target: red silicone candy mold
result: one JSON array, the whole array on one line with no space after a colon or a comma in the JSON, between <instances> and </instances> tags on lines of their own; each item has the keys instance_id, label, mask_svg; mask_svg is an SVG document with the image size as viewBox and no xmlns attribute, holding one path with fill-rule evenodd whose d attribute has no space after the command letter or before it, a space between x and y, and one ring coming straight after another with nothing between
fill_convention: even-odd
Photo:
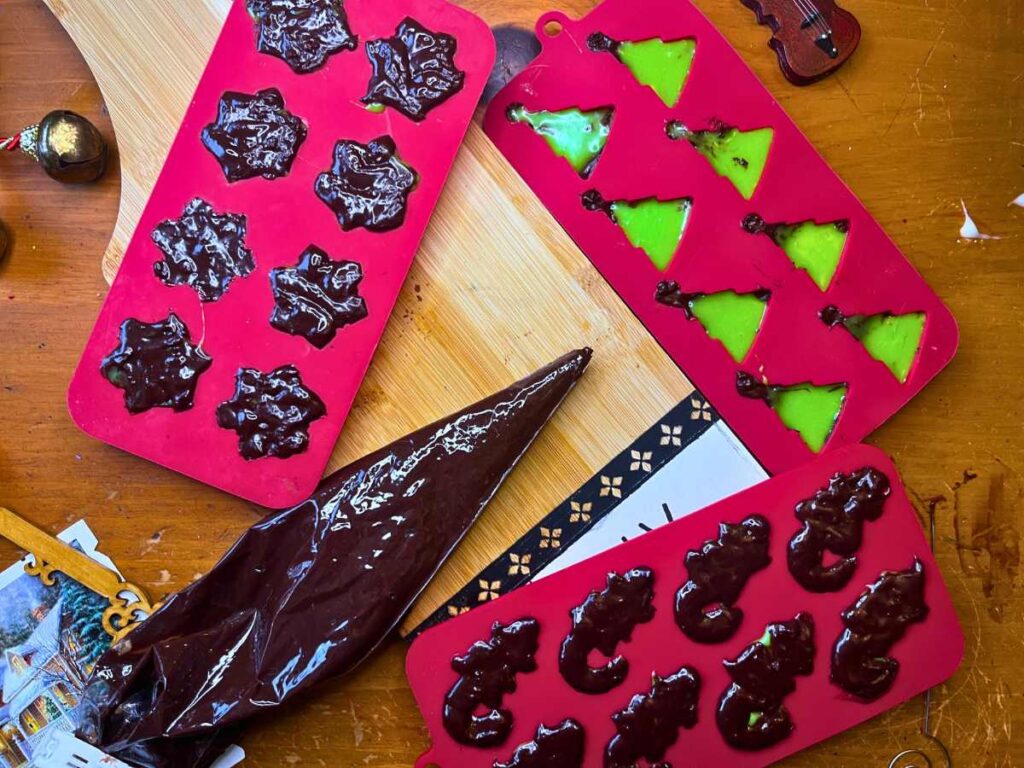
<instances>
[{"instance_id":1,"label":"red silicone candy mold","mask_svg":"<svg viewBox=\"0 0 1024 768\"><path fill-rule=\"evenodd\" d=\"M494 98L485 116L484 130L644 324L770 471L786 470L809 460L814 454L763 402L739 396L734 383L739 369L778 385L847 383L850 389L825 449L860 441L913 397L951 360L959 338L954 318L851 191L840 180L725 39L688 0L606 0L582 20L572 20L557 12L540 17L536 31L544 47L540 55ZM757 339L740 366L695 322L653 299L660 280L676 280L686 292L770 290L772 294ZM596 188L606 200L693 199L690 218L675 257L662 272L606 216L583 209L580 195ZM666 137L666 123L675 120L694 130L710 129L719 121L745 131L771 127L774 138L760 182L748 201L687 142ZM505 111L522 103L529 111L614 108L608 141L591 174L583 179L527 125L510 122ZM695 39L693 66L678 102L670 109L611 54L588 50L588 38L595 31L623 41ZM825 327L818 314L826 305L836 305L847 315L924 312L927 318L917 358L904 384L845 330ZM768 222L850 222L846 247L829 289L823 292L767 236L746 233L740 223L753 212Z\"/></svg>"},{"instance_id":2,"label":"red silicone candy mold","mask_svg":"<svg viewBox=\"0 0 1024 768\"><path fill-rule=\"evenodd\" d=\"M494 58L494 41L489 29L477 16L442 0L345 0L349 25L359 41L357 48L332 55L320 70L299 76L284 60L256 51L256 28L242 0L235 0L71 382L68 399L74 422L94 437L226 491L270 507L286 507L308 496L321 476L375 350L485 84ZM160 406L133 416L124 408L123 393L100 374L100 361L117 346L119 325L130 316L149 323L165 319L173 310L214 362L200 377L193 407L180 413ZM202 304L189 286L168 287L153 275L153 263L163 256L149 236L159 222L180 217L185 204L198 195L211 203L215 211L245 214L247 221L246 243L255 258L255 270L245 279L236 278L220 301ZM214 410L234 394L236 369L249 366L265 372L294 363L305 385L325 402L327 415L311 424L308 450L286 459L269 457L248 461L240 457L236 432L217 426ZM411 17L432 31L452 35L457 39L456 66L465 72L464 88L416 123L390 107L376 114L359 102L366 93L372 70L363 46L368 40L392 37L404 18ZM288 175L274 180L254 178L228 184L214 155L201 144L200 131L217 117L219 98L226 90L252 94L267 88L279 88L288 111L304 119L309 130ZM365 143L382 135L392 136L402 161L416 170L419 179L409 195L405 223L389 232L342 231L333 212L314 193L314 179L331 167L335 143L343 138ZM275 303L268 277L271 268L295 265L301 253L313 243L334 259L359 262L364 274L359 290L370 312L365 319L343 328L325 349L319 350L304 338L273 329L268 321Z\"/></svg>"},{"instance_id":3,"label":"red silicone candy mold","mask_svg":"<svg viewBox=\"0 0 1024 768\"><path fill-rule=\"evenodd\" d=\"M666 677L688 664L703 678L696 726L682 731L663 759L677 766L764 766L862 722L949 678L958 666L965 646L954 608L916 516L892 462L879 450L858 444L833 451L796 470L788 472L553 575L541 579L425 632L413 643L406 659L406 673L434 744L417 762L418 768L434 764L444 768L490 768L495 760L507 761L519 744L532 740L540 723L553 727L572 716L586 732L584 766L601 766L605 746L616 732L609 716L625 707L634 694L649 692L652 671ZM814 618L816 651L812 675L796 677L796 691L783 701L796 726L790 737L760 752L741 752L727 745L714 723L717 701L730 682L722 664L761 636L767 623L791 619L802 610ZM851 581L838 593L812 594L798 585L786 567L786 546L799 527L793 507L826 486L833 473L855 471L867 466L877 468L891 480L892 492L878 521L866 523L857 569ZM829 681L830 649L842 630L840 614L882 571L908 569L916 556L924 564L927 618L911 626L888 653L901 663L892 689L872 703L858 702ZM483 749L460 745L450 738L441 723L444 697L458 678L449 663L478 640L488 640L493 622L507 623L526 617L536 618L540 626L537 671L517 675L517 691L504 697L502 707L513 712L514 722L509 738L498 747ZM754 513L766 517L771 526L771 565L751 576L736 604L745 612L740 628L729 640L714 645L691 642L674 623L674 595L687 578L683 563L686 552L717 536L719 522L737 522ZM608 572L623 573L640 565L654 570L654 620L634 627L632 638L615 649L631 663L624 683L601 695L580 694L566 684L558 671L558 650L571 625L569 612L593 590L603 590Z\"/></svg>"}]
</instances>

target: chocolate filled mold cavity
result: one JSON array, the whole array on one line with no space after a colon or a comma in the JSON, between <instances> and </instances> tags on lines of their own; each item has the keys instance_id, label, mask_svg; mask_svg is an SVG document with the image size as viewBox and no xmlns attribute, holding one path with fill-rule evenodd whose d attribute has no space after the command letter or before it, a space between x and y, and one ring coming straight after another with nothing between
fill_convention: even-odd
<instances>
[{"instance_id":1,"label":"chocolate filled mold cavity","mask_svg":"<svg viewBox=\"0 0 1024 768\"><path fill-rule=\"evenodd\" d=\"M519 746L508 761L495 760L492 768L582 768L585 744L585 735L583 727L575 720L568 718L552 729L541 724L538 728L534 739Z\"/></svg>"},{"instance_id":2,"label":"chocolate filled mold cavity","mask_svg":"<svg viewBox=\"0 0 1024 768\"><path fill-rule=\"evenodd\" d=\"M607 692L623 682L629 670L629 662L622 654L615 655L618 645L629 640L636 625L648 622L654 617L653 596L654 573L649 568L637 567L623 574L609 573L605 590L591 592L583 603L571 610L572 628L563 640L559 655L559 671L568 684L580 692L594 694ZM590 657L594 650L610 659L604 666L591 667Z\"/></svg>"},{"instance_id":3,"label":"chocolate filled mold cavity","mask_svg":"<svg viewBox=\"0 0 1024 768\"><path fill-rule=\"evenodd\" d=\"M283 332L304 337L317 348L324 348L334 339L338 330L347 325L355 323L367 317L368 311L364 300L357 291L363 275L362 267L354 261L333 261L319 248L311 244L301 255L296 266L274 268L270 273L270 280L275 306L270 318L270 325Z\"/></svg>"},{"instance_id":4,"label":"chocolate filled mold cavity","mask_svg":"<svg viewBox=\"0 0 1024 768\"><path fill-rule=\"evenodd\" d=\"M416 172L399 158L394 140L388 136L382 136L365 144L348 140L338 141L335 147L332 169L317 176L314 191L334 213L343 230L347 231L358 227L377 232L385 232L401 226L405 218L408 196L417 179Z\"/></svg>"},{"instance_id":5,"label":"chocolate filled mold cavity","mask_svg":"<svg viewBox=\"0 0 1024 768\"><path fill-rule=\"evenodd\" d=\"M716 715L717 726L726 742L737 749L749 751L764 749L780 742L791 734L795 726L783 700L796 690L796 677L812 675L815 650L813 617L806 613L800 613L792 620L769 624L763 636L743 650L737 658L725 661L724 665L732 681L720 698Z\"/></svg>"},{"instance_id":6,"label":"chocolate filled mold cavity","mask_svg":"<svg viewBox=\"0 0 1024 768\"><path fill-rule=\"evenodd\" d=\"M617 732L605 747L604 768L634 768L641 764L641 760L652 766L665 764L659 763L678 738L680 728L690 729L696 725L698 717L697 709L701 687L701 677L695 668L685 667L665 678L653 674L650 692L634 695L626 708L611 715Z\"/></svg>"},{"instance_id":7,"label":"chocolate filled mold cavity","mask_svg":"<svg viewBox=\"0 0 1024 768\"><path fill-rule=\"evenodd\" d=\"M463 89L466 74L456 67L454 60L457 46L455 38L450 35L430 31L413 19L407 18L399 24L394 37L368 41L365 48L372 67L372 73L366 94L361 101L370 108L392 107L414 121L422 121L429 112Z\"/></svg>"},{"instance_id":8,"label":"chocolate filled mold cavity","mask_svg":"<svg viewBox=\"0 0 1024 768\"><path fill-rule=\"evenodd\" d=\"M153 268L155 276L169 286L187 285L193 288L202 302L216 301L222 297L234 279L247 277L256 267L251 250L245 245L247 223L245 215L216 212L208 202L197 196L186 205L181 218L162 221L151 233L152 240L163 253L163 259L154 263Z\"/></svg>"},{"instance_id":9,"label":"chocolate filled mold cavity","mask_svg":"<svg viewBox=\"0 0 1024 768\"><path fill-rule=\"evenodd\" d=\"M910 625L924 621L928 613L924 598L925 581L924 566L916 557L910 568L900 571L885 571L841 614L844 627L832 650L830 680L847 692L863 701L874 701L889 691L897 676L900 666L899 661L889 655L893 645L901 639Z\"/></svg>"},{"instance_id":10,"label":"chocolate filled mold cavity","mask_svg":"<svg viewBox=\"0 0 1024 768\"><path fill-rule=\"evenodd\" d=\"M257 27L257 47L260 52L282 59L298 74L309 73L322 67L330 56L343 51L356 49L358 38L351 32L342 0L247 0L247 8Z\"/></svg>"},{"instance_id":11,"label":"chocolate filled mold cavity","mask_svg":"<svg viewBox=\"0 0 1024 768\"><path fill-rule=\"evenodd\" d=\"M223 428L233 430L238 434L240 455L247 460L269 457L286 458L306 450L309 442L308 428L311 423L327 414L324 404L314 392L303 385L299 371L293 365L285 365L267 373L250 368L241 368L236 375L236 389L231 399L220 404L216 412L217 423Z\"/></svg>"},{"instance_id":12,"label":"chocolate filled mold cavity","mask_svg":"<svg viewBox=\"0 0 1024 768\"><path fill-rule=\"evenodd\" d=\"M535 671L537 667L534 657L538 648L539 625L535 619L525 617L505 625L497 622L492 627L490 639L477 641L464 654L453 659L450 666L460 677L445 696L442 718L445 729L454 740L462 744L483 748L497 746L505 742L510 734L514 721L513 712L501 707L504 696L516 691L516 675Z\"/></svg>"},{"instance_id":13,"label":"chocolate filled mold cavity","mask_svg":"<svg viewBox=\"0 0 1024 768\"><path fill-rule=\"evenodd\" d=\"M271 180L287 175L300 146L307 136L307 128L303 120L287 110L280 92L274 87L251 94L227 91L220 98L216 121L204 127L201 137L204 145L218 161L227 181L234 182L259 176Z\"/></svg>"},{"instance_id":14,"label":"chocolate filled mold cavity","mask_svg":"<svg viewBox=\"0 0 1024 768\"><path fill-rule=\"evenodd\" d=\"M857 551L862 547L864 523L877 520L884 511L885 502L891 494L891 485L888 476L869 466L850 473L837 473L829 481L828 485L813 496L800 502L795 509L796 518L803 524L790 541L787 550L787 564L792 577L807 590L816 593L838 591L848 584L857 567Z\"/></svg>"},{"instance_id":15,"label":"chocolate filled mold cavity","mask_svg":"<svg viewBox=\"0 0 1024 768\"><path fill-rule=\"evenodd\" d=\"M719 523L719 538L705 542L699 550L690 550L685 559L685 566L689 577L676 594L675 607L676 623L687 637L697 642L708 643L722 642L733 636L742 622L744 612L736 604L745 585L753 574L767 567L771 561L769 553L770 523L761 515L753 515L736 524Z\"/></svg>"},{"instance_id":16,"label":"chocolate filled mold cavity","mask_svg":"<svg viewBox=\"0 0 1024 768\"><path fill-rule=\"evenodd\" d=\"M192 343L189 329L172 311L165 320L148 324L133 318L126 319L120 326L118 346L102 360L100 371L114 386L124 390L124 405L130 413L140 413L155 407L165 407L180 412L192 407L200 376L210 367L212 360L199 346Z\"/></svg>"}]
</instances>

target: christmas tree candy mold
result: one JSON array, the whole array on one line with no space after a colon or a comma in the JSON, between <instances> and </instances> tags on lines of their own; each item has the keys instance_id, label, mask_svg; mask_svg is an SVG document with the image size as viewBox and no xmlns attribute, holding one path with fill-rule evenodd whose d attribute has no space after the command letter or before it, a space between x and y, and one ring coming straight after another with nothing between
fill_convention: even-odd
<instances>
[{"instance_id":1,"label":"christmas tree candy mold","mask_svg":"<svg viewBox=\"0 0 1024 768\"><path fill-rule=\"evenodd\" d=\"M632 201L624 200L607 201L598 192L592 189L582 194L583 207L591 211L601 211L620 227L631 245L642 250L658 270L663 271L668 267L680 244L690 216L693 201L686 197L666 201L650 198Z\"/></svg>"}]
</instances>

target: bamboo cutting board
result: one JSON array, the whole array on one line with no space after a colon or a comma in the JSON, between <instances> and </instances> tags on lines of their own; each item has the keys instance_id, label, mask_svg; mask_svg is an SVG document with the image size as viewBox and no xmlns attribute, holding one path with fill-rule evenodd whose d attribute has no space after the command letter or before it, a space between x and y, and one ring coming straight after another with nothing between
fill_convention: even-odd
<instances>
[{"instance_id":1,"label":"bamboo cutting board","mask_svg":"<svg viewBox=\"0 0 1024 768\"><path fill-rule=\"evenodd\" d=\"M327 469L332 470L404 434L500 388L571 348L588 345L596 350L590 370L408 618L413 626L648 426L693 390L691 385L499 154L477 125L472 124L384 337ZM45 0L88 60L104 96L117 137L122 177L121 203L114 235L102 259L104 276L111 281L230 6L230 0L135 0L127 4L103 0Z\"/></svg>"}]
</instances>

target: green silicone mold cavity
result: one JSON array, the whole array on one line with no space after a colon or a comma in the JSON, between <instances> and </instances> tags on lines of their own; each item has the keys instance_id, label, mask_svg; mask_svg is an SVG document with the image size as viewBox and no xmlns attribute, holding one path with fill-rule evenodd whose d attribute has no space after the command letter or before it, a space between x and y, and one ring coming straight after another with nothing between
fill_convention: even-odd
<instances>
[{"instance_id":1,"label":"green silicone mold cavity","mask_svg":"<svg viewBox=\"0 0 1024 768\"><path fill-rule=\"evenodd\" d=\"M721 342L736 362L742 362L752 346L762 322L767 304L767 299L763 293L736 294L733 290L693 297L689 302L689 308L693 315L701 324L710 337Z\"/></svg>"},{"instance_id":2,"label":"green silicone mold cavity","mask_svg":"<svg viewBox=\"0 0 1024 768\"><path fill-rule=\"evenodd\" d=\"M564 158L581 178L588 178L607 143L614 109L606 108L584 111L574 108L557 111L543 111L531 112L521 104L510 106L507 112L508 119L513 122L527 124L544 139L556 156Z\"/></svg>"},{"instance_id":3,"label":"green silicone mold cavity","mask_svg":"<svg viewBox=\"0 0 1024 768\"><path fill-rule=\"evenodd\" d=\"M925 314L920 312L899 315L883 313L868 316L858 315L842 318L841 322L853 336L861 342L871 357L883 363L901 383L906 381L919 349L925 323Z\"/></svg>"},{"instance_id":4,"label":"green silicone mold cavity","mask_svg":"<svg viewBox=\"0 0 1024 768\"><path fill-rule=\"evenodd\" d=\"M673 121L667 124L667 132L670 138L687 140L700 154L706 158L717 173L729 180L745 199L751 199L762 176L774 135L773 129L769 128L742 131L737 128L723 125L712 130L690 131L679 122Z\"/></svg>"},{"instance_id":5,"label":"green silicone mold cavity","mask_svg":"<svg viewBox=\"0 0 1024 768\"><path fill-rule=\"evenodd\" d=\"M821 451L833 430L847 393L847 386L840 384L821 386L807 384L774 388L768 401L785 426L798 432L807 446L816 453Z\"/></svg>"}]
</instances>

